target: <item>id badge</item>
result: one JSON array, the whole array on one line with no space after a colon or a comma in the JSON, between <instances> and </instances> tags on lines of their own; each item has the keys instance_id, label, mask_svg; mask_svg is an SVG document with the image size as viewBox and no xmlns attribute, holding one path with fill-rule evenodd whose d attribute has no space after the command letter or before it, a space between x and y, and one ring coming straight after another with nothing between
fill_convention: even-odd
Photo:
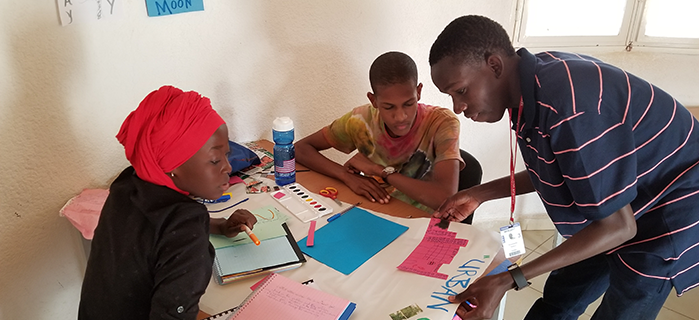
<instances>
[{"instance_id":1,"label":"id badge","mask_svg":"<svg viewBox=\"0 0 699 320\"><path fill-rule=\"evenodd\" d=\"M506 226L500 228L500 232L505 256L508 259L519 255L523 255L526 251L519 222L514 224Z\"/></svg>"}]
</instances>

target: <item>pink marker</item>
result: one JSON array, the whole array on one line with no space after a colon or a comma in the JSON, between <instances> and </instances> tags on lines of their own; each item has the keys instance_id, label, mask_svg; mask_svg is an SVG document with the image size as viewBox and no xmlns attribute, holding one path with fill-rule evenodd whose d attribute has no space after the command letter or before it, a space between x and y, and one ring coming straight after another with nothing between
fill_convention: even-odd
<instances>
[{"instance_id":1,"label":"pink marker","mask_svg":"<svg viewBox=\"0 0 699 320\"><path fill-rule=\"evenodd\" d=\"M310 222L310 224L307 238L306 245L307 247L311 247L314 246L314 233L316 225L316 221L314 220Z\"/></svg>"}]
</instances>

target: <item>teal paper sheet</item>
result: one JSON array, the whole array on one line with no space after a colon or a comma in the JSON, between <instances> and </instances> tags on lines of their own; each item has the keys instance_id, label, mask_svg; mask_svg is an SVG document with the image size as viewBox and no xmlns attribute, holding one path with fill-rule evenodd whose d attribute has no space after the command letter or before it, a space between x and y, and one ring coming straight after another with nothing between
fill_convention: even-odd
<instances>
[{"instance_id":1,"label":"teal paper sheet","mask_svg":"<svg viewBox=\"0 0 699 320\"><path fill-rule=\"evenodd\" d=\"M339 218L327 224L315 232L314 247L306 247L306 237L297 242L303 253L332 268L346 275L351 273L406 231L408 227L396 223L374 215L365 210L355 207L344 214Z\"/></svg>"}]
</instances>

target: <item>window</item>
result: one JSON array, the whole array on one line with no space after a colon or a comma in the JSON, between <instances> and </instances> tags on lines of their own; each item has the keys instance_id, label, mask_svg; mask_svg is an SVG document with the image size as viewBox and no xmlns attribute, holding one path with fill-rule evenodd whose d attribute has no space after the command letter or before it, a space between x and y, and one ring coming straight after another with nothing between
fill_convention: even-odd
<instances>
[{"instance_id":1,"label":"window","mask_svg":"<svg viewBox=\"0 0 699 320\"><path fill-rule=\"evenodd\" d=\"M607 47L613 49L625 49L629 51L638 48L692 49L699 53L699 21L696 17L699 12L699 1L694 0L539 0L518 0L517 13L518 18L515 25L515 45L533 47Z\"/></svg>"}]
</instances>

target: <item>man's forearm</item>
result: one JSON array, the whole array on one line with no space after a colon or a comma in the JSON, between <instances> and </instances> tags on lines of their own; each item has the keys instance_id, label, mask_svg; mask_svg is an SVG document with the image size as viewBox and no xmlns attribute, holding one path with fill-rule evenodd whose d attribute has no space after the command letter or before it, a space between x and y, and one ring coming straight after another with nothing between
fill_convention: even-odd
<instances>
[{"instance_id":1,"label":"man's forearm","mask_svg":"<svg viewBox=\"0 0 699 320\"><path fill-rule=\"evenodd\" d=\"M318 152L314 147L306 145L296 145L296 161L312 170L339 180L343 182L342 177L347 170L341 165L327 158Z\"/></svg>"},{"instance_id":2,"label":"man's forearm","mask_svg":"<svg viewBox=\"0 0 699 320\"><path fill-rule=\"evenodd\" d=\"M511 195L510 184L510 176L507 176L473 187L469 189L481 203L488 201L512 196ZM519 195L529 193L535 191L532 185L528 172L526 171L521 171L515 174L515 178L516 194Z\"/></svg>"},{"instance_id":3,"label":"man's forearm","mask_svg":"<svg viewBox=\"0 0 699 320\"><path fill-rule=\"evenodd\" d=\"M446 186L433 182L410 178L399 173L391 174L385 180L398 190L400 191L412 199L435 210L442 204L446 198L456 193L457 186Z\"/></svg>"},{"instance_id":4,"label":"man's forearm","mask_svg":"<svg viewBox=\"0 0 699 320\"><path fill-rule=\"evenodd\" d=\"M455 194L458 190L459 170L460 163L456 160L446 160L435 163L430 179L426 180L414 179L398 173L390 174L386 180L397 189L412 199L435 210L449 197Z\"/></svg>"}]
</instances>

